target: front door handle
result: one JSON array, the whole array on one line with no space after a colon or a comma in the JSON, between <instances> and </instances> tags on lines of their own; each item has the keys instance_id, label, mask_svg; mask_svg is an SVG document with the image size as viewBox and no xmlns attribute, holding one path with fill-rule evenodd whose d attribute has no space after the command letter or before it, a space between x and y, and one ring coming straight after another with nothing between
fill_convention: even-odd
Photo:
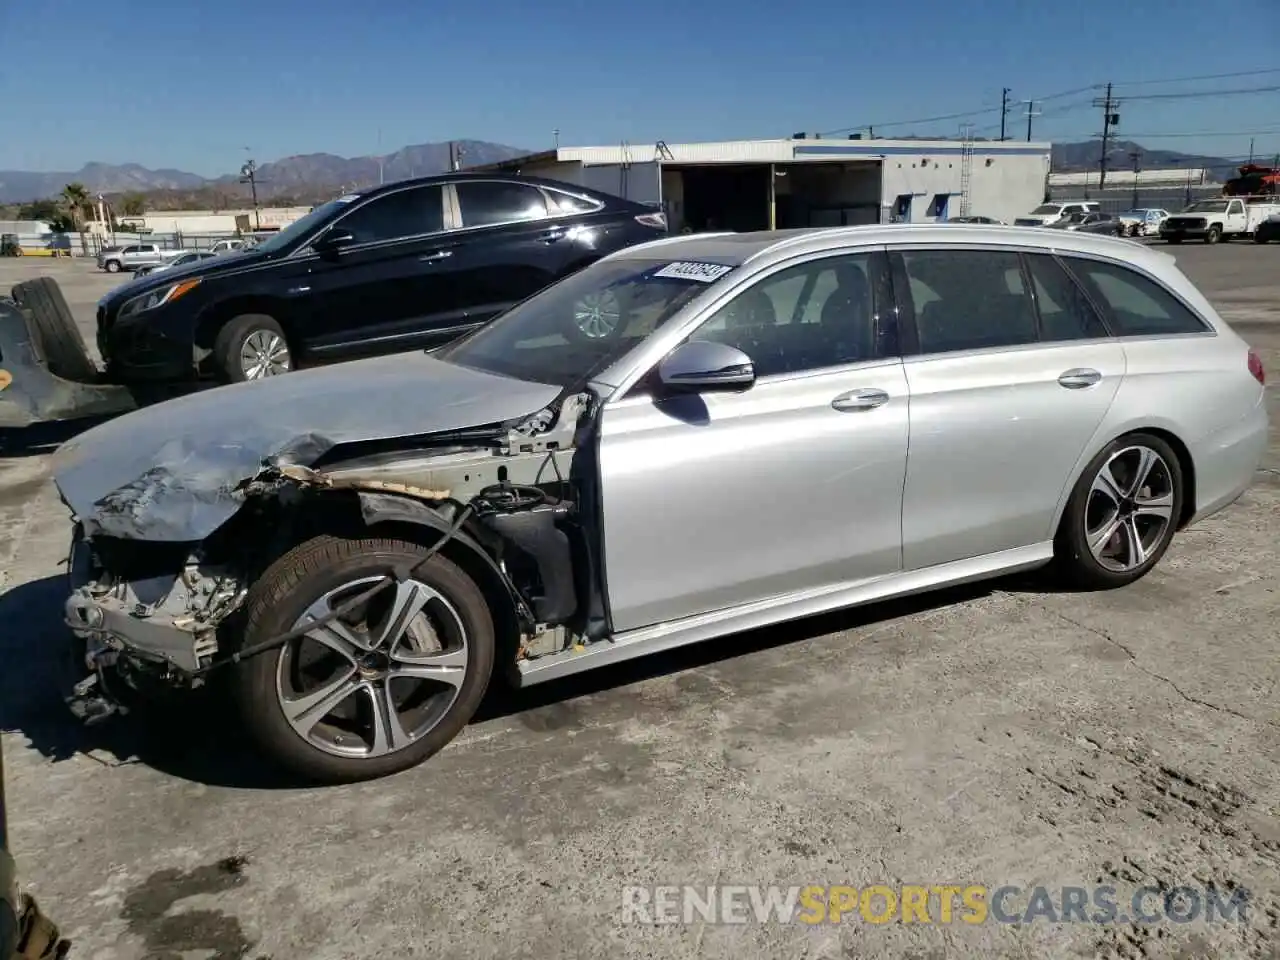
<instances>
[{"instance_id":1,"label":"front door handle","mask_svg":"<svg viewBox=\"0 0 1280 960\"><path fill-rule=\"evenodd\" d=\"M864 388L846 392L834 398L831 402L831 406L836 410L842 412L849 412L873 409L882 405L890 399L888 393L876 388Z\"/></svg>"},{"instance_id":2,"label":"front door handle","mask_svg":"<svg viewBox=\"0 0 1280 960\"><path fill-rule=\"evenodd\" d=\"M421 256L419 259L420 262L432 262L442 260L452 256L452 251L448 250L440 250Z\"/></svg>"},{"instance_id":3,"label":"front door handle","mask_svg":"<svg viewBox=\"0 0 1280 960\"><path fill-rule=\"evenodd\" d=\"M1062 373L1058 378L1059 384L1068 389L1079 389L1088 387L1098 383L1102 378L1101 372L1097 370L1084 368L1073 368Z\"/></svg>"}]
</instances>

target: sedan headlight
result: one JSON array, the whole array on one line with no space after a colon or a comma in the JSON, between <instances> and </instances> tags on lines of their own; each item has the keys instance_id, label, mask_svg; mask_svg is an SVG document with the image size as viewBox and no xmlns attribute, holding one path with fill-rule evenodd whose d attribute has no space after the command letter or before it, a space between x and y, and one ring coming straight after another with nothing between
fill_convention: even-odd
<instances>
[{"instance_id":1,"label":"sedan headlight","mask_svg":"<svg viewBox=\"0 0 1280 960\"><path fill-rule=\"evenodd\" d=\"M202 282L198 277L177 282L168 286L158 288L130 299L123 304L117 316L121 319L151 310L176 300L195 289Z\"/></svg>"}]
</instances>

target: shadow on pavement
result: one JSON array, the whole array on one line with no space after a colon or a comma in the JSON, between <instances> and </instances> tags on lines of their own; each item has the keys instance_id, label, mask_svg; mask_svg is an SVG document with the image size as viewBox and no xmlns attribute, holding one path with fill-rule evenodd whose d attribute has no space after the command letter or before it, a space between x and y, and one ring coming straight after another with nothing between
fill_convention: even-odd
<instances>
[{"instance_id":1,"label":"shadow on pavement","mask_svg":"<svg viewBox=\"0 0 1280 960\"><path fill-rule=\"evenodd\" d=\"M64 443L89 429L114 418L104 416L65 421L41 423L19 428L0 428L0 458L13 458L39 456L51 453Z\"/></svg>"},{"instance_id":2,"label":"shadow on pavement","mask_svg":"<svg viewBox=\"0 0 1280 960\"><path fill-rule=\"evenodd\" d=\"M23 584L0 596L0 623L16 626L0 633L0 731L26 737L29 747L55 763L83 754L110 766L137 762L167 774L207 785L254 789L296 788L302 786L253 751L215 683L172 704L152 707L87 728L69 714L61 693L78 678L62 616L67 584L61 575ZM495 680L472 723L480 723L599 693L658 676L694 669L844 630L858 628L986 596L996 589L1044 592L1046 584L1030 577L972 585L821 615L778 626L745 632L521 690Z\"/></svg>"}]
</instances>

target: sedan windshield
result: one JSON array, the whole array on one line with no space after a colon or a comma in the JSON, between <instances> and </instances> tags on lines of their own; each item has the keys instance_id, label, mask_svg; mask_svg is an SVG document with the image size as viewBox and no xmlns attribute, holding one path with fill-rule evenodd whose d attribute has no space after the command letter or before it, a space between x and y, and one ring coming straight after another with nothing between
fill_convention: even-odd
<instances>
[{"instance_id":1,"label":"sedan windshield","mask_svg":"<svg viewBox=\"0 0 1280 960\"><path fill-rule=\"evenodd\" d=\"M345 197L330 201L314 208L308 213L265 240L255 245L254 250L271 253L280 250L296 239L304 235L323 222L337 210L347 206L353 198Z\"/></svg>"},{"instance_id":2,"label":"sedan windshield","mask_svg":"<svg viewBox=\"0 0 1280 960\"><path fill-rule=\"evenodd\" d=\"M570 387L583 383L612 364L673 317L685 305L713 281L733 269L731 265L674 263L669 260L627 259L596 264L548 288L509 310L496 320L435 353L435 357L451 363L524 380Z\"/></svg>"}]
</instances>

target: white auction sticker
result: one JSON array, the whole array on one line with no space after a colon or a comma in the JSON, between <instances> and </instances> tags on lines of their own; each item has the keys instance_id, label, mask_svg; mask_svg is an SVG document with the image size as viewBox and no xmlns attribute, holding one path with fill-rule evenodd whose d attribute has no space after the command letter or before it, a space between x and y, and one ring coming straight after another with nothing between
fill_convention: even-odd
<instances>
[{"instance_id":1,"label":"white auction sticker","mask_svg":"<svg viewBox=\"0 0 1280 960\"><path fill-rule=\"evenodd\" d=\"M720 264L700 262L673 262L657 271L652 275L656 278L667 278L691 280L704 283L712 283L733 269L732 267Z\"/></svg>"}]
</instances>

